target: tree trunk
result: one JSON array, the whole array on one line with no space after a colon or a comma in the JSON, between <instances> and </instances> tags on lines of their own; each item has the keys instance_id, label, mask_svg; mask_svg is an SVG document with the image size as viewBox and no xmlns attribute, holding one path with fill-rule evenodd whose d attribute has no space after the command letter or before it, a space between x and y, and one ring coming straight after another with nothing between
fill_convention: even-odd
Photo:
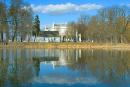
<instances>
[{"instance_id":1,"label":"tree trunk","mask_svg":"<svg viewBox=\"0 0 130 87\"><path fill-rule=\"evenodd\" d=\"M119 43L123 43L123 35L121 34L119 38Z\"/></svg>"},{"instance_id":2,"label":"tree trunk","mask_svg":"<svg viewBox=\"0 0 130 87\"><path fill-rule=\"evenodd\" d=\"M3 32L1 32L1 41L3 44Z\"/></svg>"},{"instance_id":3,"label":"tree trunk","mask_svg":"<svg viewBox=\"0 0 130 87\"><path fill-rule=\"evenodd\" d=\"M15 40L15 38L17 42L17 31L15 30L12 40L13 43Z\"/></svg>"}]
</instances>

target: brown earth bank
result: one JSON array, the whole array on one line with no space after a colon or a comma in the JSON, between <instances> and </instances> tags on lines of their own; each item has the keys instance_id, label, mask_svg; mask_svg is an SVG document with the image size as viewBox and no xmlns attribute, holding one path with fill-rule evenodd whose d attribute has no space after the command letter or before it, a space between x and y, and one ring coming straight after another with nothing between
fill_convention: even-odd
<instances>
[{"instance_id":1,"label":"brown earth bank","mask_svg":"<svg viewBox=\"0 0 130 87\"><path fill-rule=\"evenodd\" d=\"M70 49L70 48L75 49L117 49L130 50L130 44L120 43L115 44L107 43L94 43L80 42L82 43L77 42L73 43L75 42L69 42L55 43L44 43L40 42L42 43L31 42L33 43L29 42L24 42L20 43L16 42L14 43L8 43L7 45L1 44L0 43L0 48L38 48L36 49L45 48L52 48L67 49L65 48Z\"/></svg>"}]
</instances>

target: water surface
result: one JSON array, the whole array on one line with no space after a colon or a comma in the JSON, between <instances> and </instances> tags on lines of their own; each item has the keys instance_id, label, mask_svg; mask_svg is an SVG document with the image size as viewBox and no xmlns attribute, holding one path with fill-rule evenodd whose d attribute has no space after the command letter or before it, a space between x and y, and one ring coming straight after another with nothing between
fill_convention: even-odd
<instances>
[{"instance_id":1,"label":"water surface","mask_svg":"<svg viewBox=\"0 0 130 87\"><path fill-rule=\"evenodd\" d=\"M130 87L130 51L125 51L105 50L95 50L89 49L91 50L71 49L6 49L2 48L4 49L0 49L0 87L88 87Z\"/></svg>"}]
</instances>

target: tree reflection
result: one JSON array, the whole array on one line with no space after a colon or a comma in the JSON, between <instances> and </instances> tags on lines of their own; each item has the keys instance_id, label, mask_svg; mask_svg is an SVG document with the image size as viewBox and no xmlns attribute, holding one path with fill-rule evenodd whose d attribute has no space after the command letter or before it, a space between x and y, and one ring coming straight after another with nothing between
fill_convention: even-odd
<instances>
[{"instance_id":1,"label":"tree reflection","mask_svg":"<svg viewBox=\"0 0 130 87\"><path fill-rule=\"evenodd\" d=\"M31 80L36 76L39 76L40 68L40 62L42 62L53 63L55 67L65 66L67 67L74 72L78 72L82 77L87 78L88 76L92 76L99 80L100 82L112 84L119 83L129 83L130 79L130 51L125 51L105 50L94 50L90 49L86 50L76 49L61 49L45 50L47 49L41 50L35 50L35 54L34 51L31 49L0 49L0 87L8 87L6 86L13 87L25 87L25 84L27 84L26 87L30 87ZM39 57L39 53L40 51L40 55ZM35 57L36 57L36 59L34 59ZM36 56L38 56L38 59L37 57Z\"/></svg>"},{"instance_id":2,"label":"tree reflection","mask_svg":"<svg viewBox=\"0 0 130 87\"><path fill-rule=\"evenodd\" d=\"M40 66L40 60L37 58L33 58L33 62L35 71L36 72L36 76L39 76Z\"/></svg>"},{"instance_id":3,"label":"tree reflection","mask_svg":"<svg viewBox=\"0 0 130 87\"><path fill-rule=\"evenodd\" d=\"M69 61L75 62L68 66L71 69L79 71L82 75L86 75L88 71L90 73L97 78L98 78L98 80L109 83L110 82L119 82L124 81L128 82L130 79L130 52L128 51L115 51L111 50L107 51L103 50L82 50L81 54L81 58L78 58L78 61L70 60ZM69 57L71 58L72 60L75 54Z\"/></svg>"},{"instance_id":4,"label":"tree reflection","mask_svg":"<svg viewBox=\"0 0 130 87\"><path fill-rule=\"evenodd\" d=\"M0 63L0 87L24 87L23 85L30 82L29 81L33 76L33 70L31 62L30 64L31 59L30 61L31 57L30 59L25 59L23 55L23 58L22 56L18 56L18 50L19 50L20 54L23 54L21 53L25 51L22 50L16 49L11 50L10 48L10 50L6 49L0 49L1 52L0 53L1 58ZM29 84L27 84L26 87L30 87ZM6 50L6 52L4 52L2 51ZM6 56L6 57L4 56L5 54Z\"/></svg>"},{"instance_id":5,"label":"tree reflection","mask_svg":"<svg viewBox=\"0 0 130 87\"><path fill-rule=\"evenodd\" d=\"M0 86L3 87L4 87L4 86L6 83L7 77L6 79L8 69L7 66L9 65L7 63L9 62L5 60L4 52L7 50L0 50L0 58L1 56L0 61Z\"/></svg>"}]
</instances>

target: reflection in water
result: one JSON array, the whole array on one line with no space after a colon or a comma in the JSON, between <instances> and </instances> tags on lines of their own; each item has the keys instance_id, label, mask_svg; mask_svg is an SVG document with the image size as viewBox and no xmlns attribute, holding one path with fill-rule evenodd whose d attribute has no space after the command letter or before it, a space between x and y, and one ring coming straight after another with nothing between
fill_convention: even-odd
<instances>
[{"instance_id":1,"label":"reflection in water","mask_svg":"<svg viewBox=\"0 0 130 87\"><path fill-rule=\"evenodd\" d=\"M130 86L130 51L120 51L106 50L108 51L102 50L92 50L68 49L0 49L0 87L34 87L35 84L54 84L63 85L67 84L72 85L76 84L79 86L78 84L91 85L95 85L100 84L101 87L104 83L106 87L107 86L119 87L120 86Z\"/></svg>"}]
</instances>

